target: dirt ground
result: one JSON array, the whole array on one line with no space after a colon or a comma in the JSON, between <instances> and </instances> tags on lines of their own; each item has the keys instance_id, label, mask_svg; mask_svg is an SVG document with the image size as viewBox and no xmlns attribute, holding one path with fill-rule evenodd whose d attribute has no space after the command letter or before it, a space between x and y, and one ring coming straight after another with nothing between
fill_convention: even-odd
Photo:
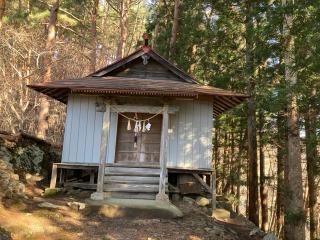
<instances>
[{"instance_id":1,"label":"dirt ground","mask_svg":"<svg viewBox=\"0 0 320 240\"><path fill-rule=\"evenodd\" d=\"M228 240L236 239L257 240L262 238L260 236L250 237L249 234L252 228L240 221L227 222L213 219L205 209L185 202L179 202L175 204L184 212L184 217L179 219L135 218L107 218L97 213L96 209L87 207L83 210L74 210L67 206L67 203L73 201L83 202L90 193L83 193L79 194L71 193L58 194L50 197L41 197L42 190L41 189L29 184L27 188L27 197L19 200L4 200L0 207L0 226L11 232L13 239L26 240L67 240L84 239L119 240L131 239L144 240L176 240L180 239L197 240L207 239ZM58 205L58 209L45 209L38 206L39 203L44 201Z\"/></svg>"}]
</instances>

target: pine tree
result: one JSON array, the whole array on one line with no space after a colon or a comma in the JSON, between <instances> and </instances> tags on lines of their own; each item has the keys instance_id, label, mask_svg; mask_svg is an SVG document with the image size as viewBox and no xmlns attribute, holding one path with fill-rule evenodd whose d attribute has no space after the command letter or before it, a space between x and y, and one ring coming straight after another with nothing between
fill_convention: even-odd
<instances>
[{"instance_id":1,"label":"pine tree","mask_svg":"<svg viewBox=\"0 0 320 240\"><path fill-rule=\"evenodd\" d=\"M52 52L56 35L56 27L59 8L59 0L55 0L51 8L50 17L47 29L48 33L47 35L46 48L46 54L44 58L43 63L44 67L43 82L47 82L51 80L51 74L52 74L51 70ZM48 129L48 121L49 109L50 105L48 100L47 97L43 96L42 97L40 101L40 106L38 123L37 136L40 138L44 138L46 137L46 133Z\"/></svg>"},{"instance_id":2,"label":"pine tree","mask_svg":"<svg viewBox=\"0 0 320 240\"><path fill-rule=\"evenodd\" d=\"M246 14L245 18L246 36L246 77L248 80L248 94L250 95L247 106L248 108L248 127L247 125L248 133L248 148L249 166L248 175L249 197L249 208L248 210L249 220L259 226L259 212L258 189L258 173L257 156L256 117L255 87L256 74L255 70L254 49L255 48L254 41L254 22L253 10L254 6L250 1L246 1Z\"/></svg>"},{"instance_id":3,"label":"pine tree","mask_svg":"<svg viewBox=\"0 0 320 240\"><path fill-rule=\"evenodd\" d=\"M291 32L292 31L294 15L293 14L294 0L281 0L286 12L284 13L283 28L284 50L285 78L289 93L287 97L288 107L288 114L287 123L288 127L287 160L285 168L285 181L286 193L285 208L284 231L285 240L305 240L304 209L303 197L302 176L300 142L298 122L299 120L299 114L297 98L294 88L297 83L297 75L295 67L295 63L294 46L295 42L294 37Z\"/></svg>"},{"instance_id":4,"label":"pine tree","mask_svg":"<svg viewBox=\"0 0 320 240\"><path fill-rule=\"evenodd\" d=\"M94 72L96 67L97 57L96 51L97 47L97 20L98 14L99 0L93 0L91 18L91 43L90 64L90 72Z\"/></svg>"},{"instance_id":5,"label":"pine tree","mask_svg":"<svg viewBox=\"0 0 320 240\"><path fill-rule=\"evenodd\" d=\"M124 57L125 53L128 35L128 29L129 25L128 20L129 2L129 0L122 0L120 3L119 16L120 30L120 34L119 43L117 51L117 58L119 59L123 57Z\"/></svg>"},{"instance_id":6,"label":"pine tree","mask_svg":"<svg viewBox=\"0 0 320 240\"><path fill-rule=\"evenodd\" d=\"M171 36L169 46L169 59L172 59L175 53L176 42L178 29L179 21L179 16L180 0L175 0L174 7L173 23L172 24Z\"/></svg>"}]
</instances>

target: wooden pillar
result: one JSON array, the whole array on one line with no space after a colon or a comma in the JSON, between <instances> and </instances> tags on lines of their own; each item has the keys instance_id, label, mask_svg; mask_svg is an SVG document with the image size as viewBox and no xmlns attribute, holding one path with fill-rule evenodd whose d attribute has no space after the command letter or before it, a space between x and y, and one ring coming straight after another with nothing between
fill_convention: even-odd
<instances>
[{"instance_id":1,"label":"wooden pillar","mask_svg":"<svg viewBox=\"0 0 320 240\"><path fill-rule=\"evenodd\" d=\"M54 164L53 163L52 170L50 185L50 189L54 189L56 187L57 175L57 166L58 165Z\"/></svg>"},{"instance_id":2,"label":"wooden pillar","mask_svg":"<svg viewBox=\"0 0 320 240\"><path fill-rule=\"evenodd\" d=\"M92 195L91 196L92 199L99 200L103 200L104 175L105 175L106 160L107 148L109 138L110 120L110 100L105 103L106 108L103 117L103 124L101 136L100 151L100 160L98 173L97 188L97 192Z\"/></svg>"},{"instance_id":3,"label":"wooden pillar","mask_svg":"<svg viewBox=\"0 0 320 240\"><path fill-rule=\"evenodd\" d=\"M156 196L156 200L166 201L170 201L168 196L165 192L166 186L167 166L167 161L168 133L169 117L168 112L168 105L164 105L163 109L163 113L162 130L161 135L160 156L160 174L159 187L159 191L157 195Z\"/></svg>"}]
</instances>

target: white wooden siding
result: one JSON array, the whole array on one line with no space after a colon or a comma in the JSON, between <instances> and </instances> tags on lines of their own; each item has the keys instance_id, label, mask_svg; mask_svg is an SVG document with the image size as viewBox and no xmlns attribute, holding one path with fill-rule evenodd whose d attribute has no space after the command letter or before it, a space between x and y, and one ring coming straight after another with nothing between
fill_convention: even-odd
<instances>
[{"instance_id":1,"label":"white wooden siding","mask_svg":"<svg viewBox=\"0 0 320 240\"><path fill-rule=\"evenodd\" d=\"M103 112L96 112L96 97L74 95L70 95L68 100L67 111L67 117L65 126L64 141L63 145L62 162L87 163L99 163L99 159L101 135ZM117 113L111 113L111 122L109 147L107 145L107 162L112 164L114 157L117 122Z\"/></svg>"},{"instance_id":2,"label":"white wooden siding","mask_svg":"<svg viewBox=\"0 0 320 240\"><path fill-rule=\"evenodd\" d=\"M212 102L196 100L194 101L182 100L175 103L179 108L178 112L169 116L169 140L168 163L168 167L176 167L190 169L207 169L212 167L212 144L213 112Z\"/></svg>"},{"instance_id":3,"label":"white wooden siding","mask_svg":"<svg viewBox=\"0 0 320 240\"><path fill-rule=\"evenodd\" d=\"M169 114L169 125L168 164L169 167L174 167L190 169L206 169L211 168L212 156L212 119L213 113L212 102L196 100L180 100L173 104L179 106L179 111L174 114ZM96 112L96 97L92 96L70 95L68 100L63 149L62 158L62 162L93 163L99 163L99 158L103 112ZM107 163L113 163L115 155L118 117L117 113L111 113L110 122L110 140L107 149L106 159Z\"/></svg>"}]
</instances>

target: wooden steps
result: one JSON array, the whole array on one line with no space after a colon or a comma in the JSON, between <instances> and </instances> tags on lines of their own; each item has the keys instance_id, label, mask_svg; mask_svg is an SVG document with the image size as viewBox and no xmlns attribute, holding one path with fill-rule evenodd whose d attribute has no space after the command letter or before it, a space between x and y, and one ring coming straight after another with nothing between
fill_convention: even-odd
<instances>
[{"instance_id":1,"label":"wooden steps","mask_svg":"<svg viewBox=\"0 0 320 240\"><path fill-rule=\"evenodd\" d=\"M112 166L107 166L105 169L105 173L106 175L119 174L127 175L126 174L139 176L150 175L159 176L160 174L160 168L148 167L130 167Z\"/></svg>"},{"instance_id":2,"label":"wooden steps","mask_svg":"<svg viewBox=\"0 0 320 240\"><path fill-rule=\"evenodd\" d=\"M104 192L104 197L107 198L112 198L129 199L142 199L151 200L155 200L156 196L156 194L150 193L139 193L121 192L116 192L106 191L108 192Z\"/></svg>"},{"instance_id":3,"label":"wooden steps","mask_svg":"<svg viewBox=\"0 0 320 240\"><path fill-rule=\"evenodd\" d=\"M158 184L159 182L159 176L143 176L125 175L106 175L104 179L104 182L107 183L133 183L137 184L141 183L150 184Z\"/></svg>"},{"instance_id":4,"label":"wooden steps","mask_svg":"<svg viewBox=\"0 0 320 240\"><path fill-rule=\"evenodd\" d=\"M143 184L125 183L109 183L104 185L104 189L105 191L120 192L126 192L145 193L149 193L149 192L153 193L157 193L159 188L157 184Z\"/></svg>"},{"instance_id":5,"label":"wooden steps","mask_svg":"<svg viewBox=\"0 0 320 240\"><path fill-rule=\"evenodd\" d=\"M155 199L156 195L159 190L160 168L152 166L151 167L123 166L115 165L113 166L108 166L105 168L104 187L104 193L106 197L122 198L127 199Z\"/></svg>"}]
</instances>

